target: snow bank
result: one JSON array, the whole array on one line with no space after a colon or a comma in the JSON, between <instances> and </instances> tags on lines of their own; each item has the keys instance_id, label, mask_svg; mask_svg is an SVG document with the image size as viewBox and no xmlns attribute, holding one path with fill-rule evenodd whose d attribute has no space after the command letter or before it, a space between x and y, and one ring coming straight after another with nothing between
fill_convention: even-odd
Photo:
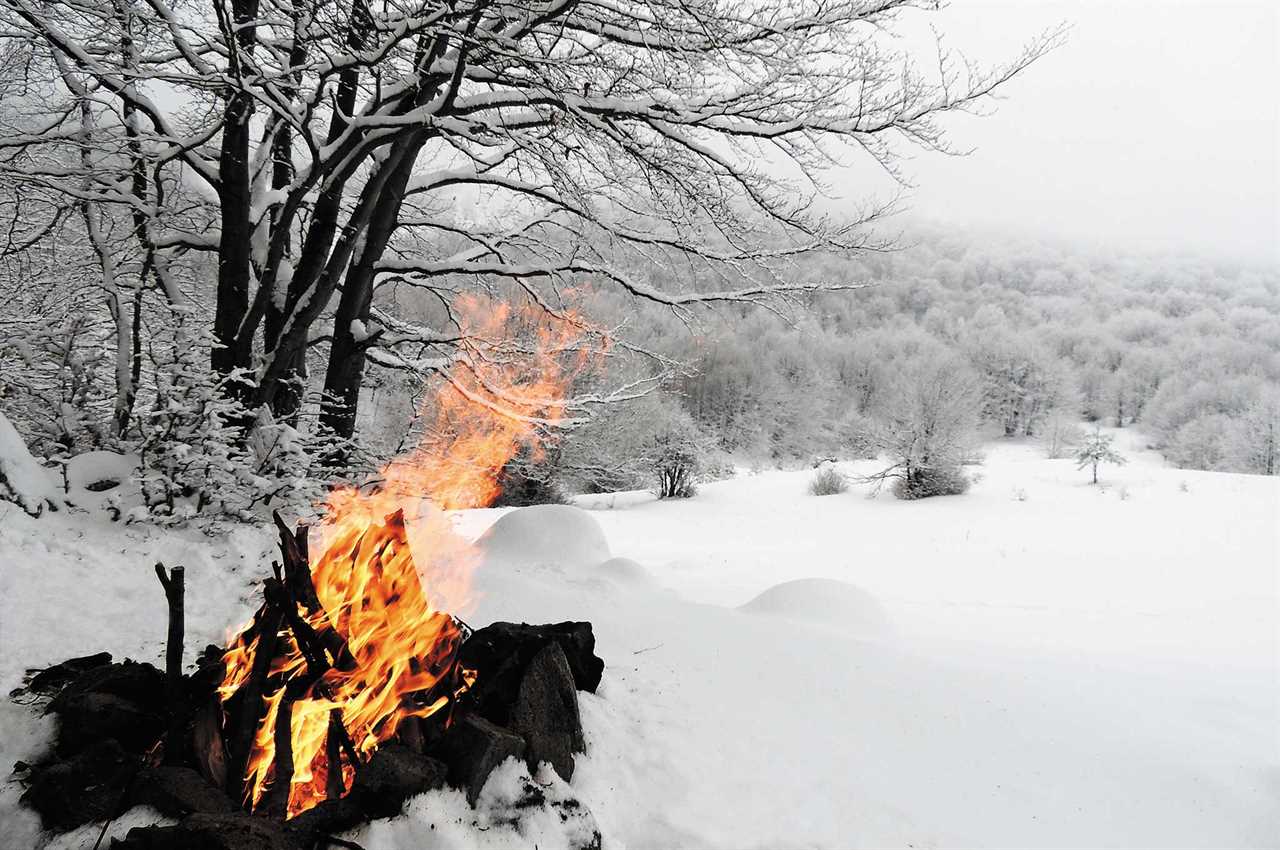
<instances>
[{"instance_id":1,"label":"snow bank","mask_svg":"<svg viewBox=\"0 0 1280 850\"><path fill-rule=\"evenodd\" d=\"M109 451L98 450L84 453L71 458L67 466L67 501L78 507L93 510L105 510L112 508L124 512L141 502L141 489L133 474L139 465L138 455L126 455Z\"/></svg>"},{"instance_id":2,"label":"snow bank","mask_svg":"<svg viewBox=\"0 0 1280 850\"><path fill-rule=\"evenodd\" d=\"M739 609L751 614L783 617L805 622L837 627L849 633L866 636L887 634L891 629L883 607L874 597L853 585L838 580L819 578L803 578L778 584L764 591Z\"/></svg>"},{"instance_id":3,"label":"snow bank","mask_svg":"<svg viewBox=\"0 0 1280 850\"><path fill-rule=\"evenodd\" d=\"M100 450L82 453L70 459L67 466L67 483L69 489L84 489L92 491L103 491L119 485L131 477L138 462L137 455L125 455L115 452Z\"/></svg>"},{"instance_id":4,"label":"snow bank","mask_svg":"<svg viewBox=\"0 0 1280 850\"><path fill-rule=\"evenodd\" d=\"M476 541L487 565L550 567L555 570L574 570L592 567L609 559L611 555L607 540L598 522L586 511L570 505L537 505L512 511L504 515Z\"/></svg>"},{"instance_id":5,"label":"snow bank","mask_svg":"<svg viewBox=\"0 0 1280 850\"><path fill-rule=\"evenodd\" d=\"M594 574L625 585L648 585L654 583L653 575L641 564L629 558L621 557L614 557L600 564L595 568Z\"/></svg>"},{"instance_id":6,"label":"snow bank","mask_svg":"<svg viewBox=\"0 0 1280 850\"><path fill-rule=\"evenodd\" d=\"M21 437L4 414L0 411L0 499L16 503L32 516L39 516L46 508L57 511L64 503L63 496L49 471L40 465L30 453Z\"/></svg>"}]
</instances>

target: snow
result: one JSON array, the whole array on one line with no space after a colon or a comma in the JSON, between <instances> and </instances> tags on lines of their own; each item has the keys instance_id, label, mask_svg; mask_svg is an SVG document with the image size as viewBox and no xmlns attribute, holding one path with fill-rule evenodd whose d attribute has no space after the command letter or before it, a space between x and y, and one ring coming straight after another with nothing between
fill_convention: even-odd
<instances>
[{"instance_id":1,"label":"snow","mask_svg":"<svg viewBox=\"0 0 1280 850\"><path fill-rule=\"evenodd\" d=\"M104 450L97 450L80 454L70 459L66 467L67 501L76 506L87 510L102 511L110 507L127 507L138 504L141 500L141 491L135 475L139 462L138 457Z\"/></svg>"},{"instance_id":2,"label":"snow","mask_svg":"<svg viewBox=\"0 0 1280 850\"><path fill-rule=\"evenodd\" d=\"M63 503L63 497L50 472L39 464L30 453L21 437L5 415L0 411L0 502L15 503L31 514L39 515L47 508L56 511Z\"/></svg>"},{"instance_id":3,"label":"snow","mask_svg":"<svg viewBox=\"0 0 1280 850\"><path fill-rule=\"evenodd\" d=\"M904 503L860 488L821 498L806 493L812 470L770 472L704 485L693 500L658 501L643 494L582 498L579 505L461 512L453 518L460 533L484 545L468 622L592 620L607 670L598 693L580 695L588 748L567 788L544 769L535 779L550 801L573 795L586 804L609 847L1267 847L1280 835L1280 666L1277 652L1280 480L1168 469L1128 430L1116 440L1129 465L1103 469L1096 488L1071 460L1048 460L1029 443L989 446L979 481L967 495ZM269 530L202 539L195 533L118 526L65 512L35 520L14 509L1 519L0 688L14 688L23 668L101 649L159 662L162 654L164 608L150 563L187 563L189 592L203 604L188 613L188 648L216 640L250 613L252 582L268 572ZM350 835L369 849L565 846L584 824L561 822L551 801L509 823L511 804L530 780L524 766L509 762L489 785L476 811L452 790L422 795L401 815ZM0 761L28 757L48 740L48 722L7 701L0 710ZM19 845L35 826L9 786L0 795L0 825Z\"/></svg>"},{"instance_id":4,"label":"snow","mask_svg":"<svg viewBox=\"0 0 1280 850\"><path fill-rule=\"evenodd\" d=\"M503 564L557 570L575 570L597 565L610 558L609 544L599 524L588 511L569 505L538 505L517 510L500 517L476 542L487 564Z\"/></svg>"},{"instance_id":5,"label":"snow","mask_svg":"<svg viewBox=\"0 0 1280 850\"><path fill-rule=\"evenodd\" d=\"M649 570L639 563L629 558L621 557L615 557L601 563L594 570L595 574L604 578L627 585L650 585L655 581Z\"/></svg>"},{"instance_id":6,"label":"snow","mask_svg":"<svg viewBox=\"0 0 1280 850\"><path fill-rule=\"evenodd\" d=\"M868 593L848 583L826 578L803 578L780 583L766 590L739 608L745 612L766 616L780 617L806 623L829 625L853 633L867 635L879 635L890 631L890 626L882 606Z\"/></svg>"}]
</instances>

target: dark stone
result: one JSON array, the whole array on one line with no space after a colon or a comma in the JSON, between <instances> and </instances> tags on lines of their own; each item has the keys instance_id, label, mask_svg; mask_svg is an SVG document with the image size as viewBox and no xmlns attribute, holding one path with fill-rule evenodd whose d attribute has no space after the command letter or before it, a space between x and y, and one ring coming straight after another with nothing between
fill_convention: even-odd
<instances>
[{"instance_id":1,"label":"dark stone","mask_svg":"<svg viewBox=\"0 0 1280 850\"><path fill-rule=\"evenodd\" d=\"M22 802L39 813L44 828L60 832L68 830L89 822L107 819L116 815L124 794L139 765L138 757L129 753L114 739L104 739L92 743L71 759L31 766L27 789L22 796Z\"/></svg>"},{"instance_id":2,"label":"dark stone","mask_svg":"<svg viewBox=\"0 0 1280 850\"><path fill-rule=\"evenodd\" d=\"M164 676L154 665L126 660L122 662L98 666L74 677L50 703L47 710L56 713L62 711L62 706L79 696L90 693L109 694L132 702L145 710L157 711L164 706L165 688Z\"/></svg>"},{"instance_id":3,"label":"dark stone","mask_svg":"<svg viewBox=\"0 0 1280 850\"><path fill-rule=\"evenodd\" d=\"M389 743L381 746L368 761L357 770L354 784L348 795L336 800L327 800L300 814L289 822L291 827L310 835L329 834L345 831L374 818L392 817L401 812L404 803L412 796L445 786L448 770L444 763L434 758L417 753L399 744Z\"/></svg>"},{"instance_id":4,"label":"dark stone","mask_svg":"<svg viewBox=\"0 0 1280 850\"><path fill-rule=\"evenodd\" d=\"M98 741L109 738L118 740L123 747L133 753L142 753L155 744L164 733L163 715L156 711L147 711L128 699L109 693L90 692L75 694L66 698L60 696L58 709L59 729L57 748L60 754L67 755L76 753Z\"/></svg>"},{"instance_id":5,"label":"dark stone","mask_svg":"<svg viewBox=\"0 0 1280 850\"><path fill-rule=\"evenodd\" d=\"M112 657L110 653L104 652L93 655L69 659L38 672L31 679L26 689L30 692L51 695L60 692L72 681L84 674L110 664Z\"/></svg>"},{"instance_id":6,"label":"dark stone","mask_svg":"<svg viewBox=\"0 0 1280 850\"><path fill-rule=\"evenodd\" d=\"M442 738L433 746L432 753L448 766L448 781L452 786L465 789L468 802L473 805L485 783L494 769L509 757L523 758L526 742L519 736L476 715L468 715L450 727Z\"/></svg>"},{"instance_id":7,"label":"dark stone","mask_svg":"<svg viewBox=\"0 0 1280 850\"><path fill-rule=\"evenodd\" d=\"M145 767L133 782L129 796L130 805L150 805L169 817L179 817L193 813L228 813L237 811L237 807L224 793L191 768L176 766Z\"/></svg>"},{"instance_id":8,"label":"dark stone","mask_svg":"<svg viewBox=\"0 0 1280 850\"><path fill-rule=\"evenodd\" d=\"M140 753L154 745L164 732L165 700L163 674L151 665L127 660L93 667L75 676L50 702L45 711L59 715L59 734L57 748L60 755L69 756L102 739L114 738L128 751Z\"/></svg>"},{"instance_id":9,"label":"dark stone","mask_svg":"<svg viewBox=\"0 0 1280 850\"><path fill-rule=\"evenodd\" d=\"M305 835L277 820L240 813L222 814L199 813L191 815L175 826L150 826L131 829L123 840L116 840L109 846L114 850L306 850L309 844Z\"/></svg>"},{"instance_id":10,"label":"dark stone","mask_svg":"<svg viewBox=\"0 0 1280 850\"><path fill-rule=\"evenodd\" d=\"M574 753L583 751L585 747L576 690L565 656L558 643L550 642L536 655L526 668L512 714L512 729L526 740L527 746L525 757L531 771L536 770L538 764L546 760L565 781L571 780L574 769Z\"/></svg>"},{"instance_id":11,"label":"dark stone","mask_svg":"<svg viewBox=\"0 0 1280 850\"><path fill-rule=\"evenodd\" d=\"M534 657L550 643L557 643L562 650L577 689L595 692L602 675L605 662L594 654L595 641L590 623L568 622L551 625L535 625L498 622L476 631L459 649L460 663L477 671L477 681L468 694L468 700L483 717L499 725L511 725L511 716L525 670Z\"/></svg>"},{"instance_id":12,"label":"dark stone","mask_svg":"<svg viewBox=\"0 0 1280 850\"><path fill-rule=\"evenodd\" d=\"M351 794L361 801L370 818L391 817L399 812L404 801L413 796L446 785L448 767L437 759L414 752L406 747L390 743L379 747L370 760L357 771Z\"/></svg>"}]
</instances>

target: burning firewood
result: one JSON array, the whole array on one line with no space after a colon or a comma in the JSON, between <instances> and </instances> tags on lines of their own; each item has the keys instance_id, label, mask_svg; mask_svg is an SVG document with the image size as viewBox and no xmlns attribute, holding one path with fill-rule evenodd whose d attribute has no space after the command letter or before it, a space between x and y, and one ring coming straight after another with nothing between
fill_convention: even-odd
<instances>
[{"instance_id":1,"label":"burning firewood","mask_svg":"<svg viewBox=\"0 0 1280 850\"><path fill-rule=\"evenodd\" d=\"M410 553L403 514L396 510L374 522L369 518L330 530L324 554L308 562L306 532L292 530L279 518L281 561L264 581L261 607L227 648L206 648L191 675L182 674L183 572L156 567L170 611L165 673L136 662L113 663L107 654L71 660L34 676L28 689L63 719L54 755L26 769L24 798L52 829L68 829L90 820L109 820L133 805L148 804L181 821L179 826L135 828L119 848L154 850L249 839L283 850L309 847L371 818L394 814L408 797L449 783L464 789L473 805L493 770L508 758L550 763L566 780L572 776L574 755L584 744L575 691L597 686L604 663L594 653L594 637L587 623L547 625L496 623L475 631L437 607L422 585Z\"/></svg>"}]
</instances>

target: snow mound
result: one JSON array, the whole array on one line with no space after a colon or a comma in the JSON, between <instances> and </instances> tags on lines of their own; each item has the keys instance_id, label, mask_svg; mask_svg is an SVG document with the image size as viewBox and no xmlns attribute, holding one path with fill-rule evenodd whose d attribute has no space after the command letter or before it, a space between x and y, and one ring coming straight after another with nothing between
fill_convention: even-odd
<instances>
[{"instance_id":1,"label":"snow mound","mask_svg":"<svg viewBox=\"0 0 1280 850\"><path fill-rule=\"evenodd\" d=\"M56 510L64 504L63 496L48 470L41 466L31 454L22 438L4 414L0 412L0 500L12 501L34 517L40 515L45 509Z\"/></svg>"},{"instance_id":2,"label":"snow mound","mask_svg":"<svg viewBox=\"0 0 1280 850\"><path fill-rule=\"evenodd\" d=\"M476 545L484 554L486 564L553 566L563 569L578 569L589 568L608 560L612 554L600 524L586 511L570 505L537 505L518 509L504 515L477 540Z\"/></svg>"},{"instance_id":3,"label":"snow mound","mask_svg":"<svg viewBox=\"0 0 1280 850\"><path fill-rule=\"evenodd\" d=\"M111 489L130 479L138 462L136 456L126 455L109 451L99 450L82 453L70 459L67 468L67 481L69 489L80 489L99 492Z\"/></svg>"},{"instance_id":4,"label":"snow mound","mask_svg":"<svg viewBox=\"0 0 1280 850\"><path fill-rule=\"evenodd\" d=\"M650 572L639 563L631 559L623 557L614 557L602 563L594 570L599 575L622 584L639 585L653 584L654 580Z\"/></svg>"},{"instance_id":5,"label":"snow mound","mask_svg":"<svg viewBox=\"0 0 1280 850\"><path fill-rule=\"evenodd\" d=\"M858 635L880 635L890 632L889 621L880 603L864 590L845 582L822 578L804 578L781 583L764 591L738 609L753 614L777 616L835 627Z\"/></svg>"}]
</instances>

